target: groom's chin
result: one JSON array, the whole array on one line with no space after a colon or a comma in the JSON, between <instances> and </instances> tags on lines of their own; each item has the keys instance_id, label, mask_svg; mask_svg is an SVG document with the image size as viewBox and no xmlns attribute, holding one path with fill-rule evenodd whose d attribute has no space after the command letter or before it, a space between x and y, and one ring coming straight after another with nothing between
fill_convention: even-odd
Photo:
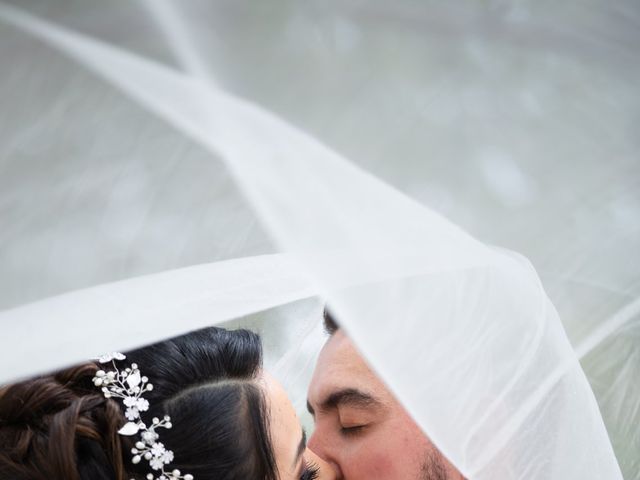
<instances>
[{"instance_id":1,"label":"groom's chin","mask_svg":"<svg viewBox=\"0 0 640 480\"><path fill-rule=\"evenodd\" d=\"M441 459L439 454L433 451L427 451L419 475L416 480L448 480L446 468L442 459Z\"/></svg>"},{"instance_id":2,"label":"groom's chin","mask_svg":"<svg viewBox=\"0 0 640 480\"><path fill-rule=\"evenodd\" d=\"M465 480L463 476L459 473L455 467L451 464L436 450L429 450L425 453L425 457L419 474L416 478L416 480Z\"/></svg>"}]
</instances>

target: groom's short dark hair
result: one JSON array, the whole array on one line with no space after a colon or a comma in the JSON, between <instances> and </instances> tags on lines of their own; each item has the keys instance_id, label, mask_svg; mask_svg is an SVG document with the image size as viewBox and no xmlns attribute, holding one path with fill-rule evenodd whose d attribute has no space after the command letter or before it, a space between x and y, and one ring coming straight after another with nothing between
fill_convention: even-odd
<instances>
[{"instance_id":1,"label":"groom's short dark hair","mask_svg":"<svg viewBox=\"0 0 640 480\"><path fill-rule=\"evenodd\" d=\"M323 320L325 332L332 336L340 327L335 319L329 311L326 306L323 313Z\"/></svg>"}]
</instances>

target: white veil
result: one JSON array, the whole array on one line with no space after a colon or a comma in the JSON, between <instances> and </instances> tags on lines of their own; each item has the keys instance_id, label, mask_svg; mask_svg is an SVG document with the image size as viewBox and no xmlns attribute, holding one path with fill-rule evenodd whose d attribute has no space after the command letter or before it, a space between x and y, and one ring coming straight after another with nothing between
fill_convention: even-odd
<instances>
[{"instance_id":1,"label":"white veil","mask_svg":"<svg viewBox=\"0 0 640 480\"><path fill-rule=\"evenodd\" d=\"M264 334L268 364L286 384L300 410L315 354L322 343L320 315L325 299L366 357L438 447L470 479L640 479L640 306L639 255L640 209L638 149L640 8L633 2L427 2L226 2L149 0L106 2L36 0L0 3L0 94L2 109L0 135L0 383L74 363L104 351L124 350L211 324L249 325Z\"/></svg>"}]
</instances>

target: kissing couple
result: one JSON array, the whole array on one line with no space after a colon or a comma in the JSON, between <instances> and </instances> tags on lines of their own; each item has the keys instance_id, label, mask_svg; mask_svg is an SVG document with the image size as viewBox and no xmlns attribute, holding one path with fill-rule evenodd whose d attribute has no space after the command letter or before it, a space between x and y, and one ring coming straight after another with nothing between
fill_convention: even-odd
<instances>
[{"instance_id":1,"label":"kissing couple","mask_svg":"<svg viewBox=\"0 0 640 480\"><path fill-rule=\"evenodd\" d=\"M335 318L325 310L324 323L328 338L319 356L308 390L307 405L316 426L308 439L287 394L275 378L263 367L261 338L253 331L211 327L122 354L114 353L95 361L0 388L0 480L353 480L462 480L462 474L443 456L369 366Z\"/></svg>"}]
</instances>

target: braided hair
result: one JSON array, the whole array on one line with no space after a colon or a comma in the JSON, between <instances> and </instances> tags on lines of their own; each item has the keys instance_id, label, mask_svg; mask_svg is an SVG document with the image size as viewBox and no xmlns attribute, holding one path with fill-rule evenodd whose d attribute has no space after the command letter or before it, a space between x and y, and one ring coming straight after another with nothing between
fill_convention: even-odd
<instances>
[{"instance_id":1,"label":"braided hair","mask_svg":"<svg viewBox=\"0 0 640 480\"><path fill-rule=\"evenodd\" d=\"M116 402L105 399L101 392L93 386L91 380L98 368L95 364L89 363L53 374L0 388L0 479L35 480L56 478L74 480L89 478L99 480L124 479L123 448L120 435L116 434L122 423L122 412ZM104 468L96 468L97 463Z\"/></svg>"}]
</instances>

